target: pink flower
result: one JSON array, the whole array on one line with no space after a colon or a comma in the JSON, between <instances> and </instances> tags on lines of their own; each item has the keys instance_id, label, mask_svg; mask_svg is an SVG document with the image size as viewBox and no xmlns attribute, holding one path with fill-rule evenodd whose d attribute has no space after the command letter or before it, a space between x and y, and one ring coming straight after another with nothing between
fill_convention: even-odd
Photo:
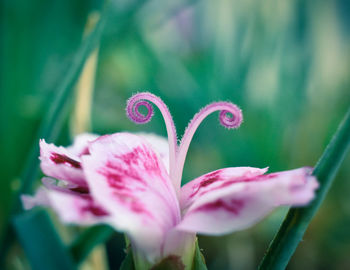
<instances>
[{"instance_id":1,"label":"pink flower","mask_svg":"<svg viewBox=\"0 0 350 270\"><path fill-rule=\"evenodd\" d=\"M119 231L125 232L130 239L137 269L146 269L169 255L179 256L187 267L191 267L196 233L212 235L220 235L247 228L256 223L276 207L282 205L302 206L310 202L318 185L309 168L301 168L289 171L267 174L267 168L240 167L219 169L201 176L181 187L182 172L189 144L198 126L210 114L215 111L220 111L220 123L227 128L238 128L242 121L242 112L236 105L226 102L219 102L210 104L197 113L189 124L179 146L173 120L165 104L157 97L149 93L139 93L129 99L127 107L127 116L137 123L147 123L154 113L150 101L158 107L164 118L168 135L168 142L156 135L134 134L124 132L101 136L84 134L77 137L72 147L65 148L47 144L44 140L40 140L40 157L42 170L48 177L43 178L43 183L46 188L41 187L34 197L23 195L23 202L26 209L39 205L48 205L56 211L63 222L85 225L101 223L107 223ZM145 106L148 110L146 116L139 112L139 106Z\"/></svg>"}]
</instances>

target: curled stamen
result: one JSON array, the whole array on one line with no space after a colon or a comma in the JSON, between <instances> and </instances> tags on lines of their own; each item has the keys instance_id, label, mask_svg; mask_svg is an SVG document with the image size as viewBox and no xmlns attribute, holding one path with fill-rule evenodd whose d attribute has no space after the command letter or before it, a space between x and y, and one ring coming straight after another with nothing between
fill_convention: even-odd
<instances>
[{"instance_id":1,"label":"curled stamen","mask_svg":"<svg viewBox=\"0 0 350 270\"><path fill-rule=\"evenodd\" d=\"M126 111L129 118L133 121L138 124L143 124L149 122L153 116L154 112L153 107L149 102L142 100L137 100L133 103L128 103ZM139 108L142 106L146 107L147 111L147 112L146 116L139 112Z\"/></svg>"},{"instance_id":2,"label":"curled stamen","mask_svg":"<svg viewBox=\"0 0 350 270\"><path fill-rule=\"evenodd\" d=\"M177 138L175 126L171 115L167 107L163 101L159 97L147 92L143 92L133 95L127 102L126 112L128 117L134 122L138 124L142 124L146 123L150 121L153 115L153 108L149 101L158 107L161 113L165 122L168 137L169 147L169 172L171 179L174 179L173 176L175 172L175 158L177 147ZM147 114L145 115L139 112L139 107L144 106L147 110Z\"/></svg>"},{"instance_id":3,"label":"curled stamen","mask_svg":"<svg viewBox=\"0 0 350 270\"><path fill-rule=\"evenodd\" d=\"M221 124L225 127L230 129L234 128L238 128L242 122L243 118L241 110L235 104L227 102L216 102L206 106L197 113L190 122L186 129L181 141L178 151L177 158L174 181L176 186L181 186L181 181L182 173L187 152L191 141L196 130L202 121L210 114L216 111L220 111L219 118Z\"/></svg>"},{"instance_id":4,"label":"curled stamen","mask_svg":"<svg viewBox=\"0 0 350 270\"><path fill-rule=\"evenodd\" d=\"M219 115L219 119L221 124L228 129L237 128L239 127L242 121L242 115L241 113L234 115L235 114L231 114L231 112L226 110L222 110Z\"/></svg>"}]
</instances>

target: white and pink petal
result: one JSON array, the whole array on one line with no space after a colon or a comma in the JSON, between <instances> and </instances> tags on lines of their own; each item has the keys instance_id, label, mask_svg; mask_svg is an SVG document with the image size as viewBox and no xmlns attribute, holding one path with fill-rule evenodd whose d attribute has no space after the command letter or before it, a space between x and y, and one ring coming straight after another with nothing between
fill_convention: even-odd
<instances>
[{"instance_id":1,"label":"white and pink petal","mask_svg":"<svg viewBox=\"0 0 350 270\"><path fill-rule=\"evenodd\" d=\"M47 190L43 187L39 187L35 194L33 196L29 195L25 195L25 194L20 196L22 203L23 207L25 210L29 210L37 206L50 206L50 202L48 197L47 194Z\"/></svg>"},{"instance_id":2,"label":"white and pink petal","mask_svg":"<svg viewBox=\"0 0 350 270\"><path fill-rule=\"evenodd\" d=\"M75 195L89 194L89 188L86 186L81 186L71 183L62 180L58 180L48 177L43 177L41 180L43 184L47 189L52 190L69 193Z\"/></svg>"},{"instance_id":3,"label":"white and pink petal","mask_svg":"<svg viewBox=\"0 0 350 270\"><path fill-rule=\"evenodd\" d=\"M148 260L153 260L160 256L161 248L166 232L180 221L180 211L175 192L165 167L159 156L145 138L129 133L118 133L111 135L104 135L89 145L90 155L82 157L82 164L93 198L113 216L114 228L126 232L130 238L135 248L144 251Z\"/></svg>"},{"instance_id":4,"label":"white and pink petal","mask_svg":"<svg viewBox=\"0 0 350 270\"><path fill-rule=\"evenodd\" d=\"M182 202L187 202L183 211L184 216L182 222L176 227L180 230L192 232L197 232L205 234L219 235L247 228L256 223L275 208L282 205L302 206L308 203L313 199L315 191L318 186L316 179L310 175L311 171L310 168L302 168L294 170L264 175L260 174L254 176L237 178L236 176L231 179L227 177L223 180L217 180L207 185L201 186L202 181L196 181L198 185L192 185L191 188L184 186L187 196L182 198ZM220 174L216 178L220 178ZM188 191L192 189L192 193Z\"/></svg>"},{"instance_id":5,"label":"white and pink petal","mask_svg":"<svg viewBox=\"0 0 350 270\"><path fill-rule=\"evenodd\" d=\"M50 177L52 177L60 180L64 180L75 184L81 186L86 186L85 177L81 165L80 157L72 153L63 147L58 147L53 144L47 144L44 140L40 140L40 159L41 161L40 166L44 174Z\"/></svg>"},{"instance_id":6,"label":"white and pink petal","mask_svg":"<svg viewBox=\"0 0 350 270\"><path fill-rule=\"evenodd\" d=\"M76 195L69 193L65 192L61 192L50 190L48 193L48 197L50 202L50 206L55 210L62 222L71 224L84 225L92 225L102 223L109 223L110 219L111 218L109 214L104 208L94 201L92 197L88 195Z\"/></svg>"},{"instance_id":7,"label":"white and pink petal","mask_svg":"<svg viewBox=\"0 0 350 270\"><path fill-rule=\"evenodd\" d=\"M28 210L37 206L50 207L57 213L62 222L67 223L81 225L89 225L101 223L109 223L110 216L106 210L96 202L93 199L90 195L86 194L73 193L72 191L57 187L51 187L48 189L44 187L40 187L37 191L34 196L26 195L22 195L21 198L24 209Z\"/></svg>"},{"instance_id":8,"label":"white and pink petal","mask_svg":"<svg viewBox=\"0 0 350 270\"><path fill-rule=\"evenodd\" d=\"M248 179L252 179L260 175L263 175L267 170L267 168L259 169L261 168L247 167L232 167L230 168L225 168L214 171L203 175L191 181L185 185L181 188L180 197L180 204L182 211L186 210L190 206L199 198L207 193L224 186L233 183Z\"/></svg>"},{"instance_id":9,"label":"white and pink petal","mask_svg":"<svg viewBox=\"0 0 350 270\"><path fill-rule=\"evenodd\" d=\"M137 135L141 136L142 137L152 146L153 150L159 154L159 156L168 172L169 172L169 144L167 139L161 136L155 134L149 133L138 133Z\"/></svg>"}]
</instances>

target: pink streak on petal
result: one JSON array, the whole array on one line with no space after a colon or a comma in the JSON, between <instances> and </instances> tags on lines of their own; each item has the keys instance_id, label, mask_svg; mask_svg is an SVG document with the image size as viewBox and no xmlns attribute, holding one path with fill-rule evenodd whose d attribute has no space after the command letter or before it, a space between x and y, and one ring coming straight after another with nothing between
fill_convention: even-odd
<instances>
[{"instance_id":1,"label":"pink streak on petal","mask_svg":"<svg viewBox=\"0 0 350 270\"><path fill-rule=\"evenodd\" d=\"M95 216L98 217L107 216L108 214L103 208L97 205L96 205L91 197L88 197L83 199L87 200L86 201L86 205L82 207L80 211L82 212L82 214L90 213Z\"/></svg>"},{"instance_id":2,"label":"pink streak on petal","mask_svg":"<svg viewBox=\"0 0 350 270\"><path fill-rule=\"evenodd\" d=\"M96 202L95 202L91 196L83 196L75 195L68 193L50 190L48 193L49 200L52 207L57 213L62 221L66 223L72 223L82 225L89 225L101 223L106 223L109 218L108 212L101 206Z\"/></svg>"},{"instance_id":3,"label":"pink streak on petal","mask_svg":"<svg viewBox=\"0 0 350 270\"><path fill-rule=\"evenodd\" d=\"M80 162L68 157L68 156L61 154L55 153L51 153L50 158L55 164L65 164L72 167L79 169L81 168L81 166Z\"/></svg>"},{"instance_id":4,"label":"pink streak on petal","mask_svg":"<svg viewBox=\"0 0 350 270\"><path fill-rule=\"evenodd\" d=\"M221 170L217 170L217 171L212 172L203 176L203 180L197 185L196 190L189 196L191 197L195 196L201 189L210 185L217 181L221 181L220 174Z\"/></svg>"},{"instance_id":5,"label":"pink streak on petal","mask_svg":"<svg viewBox=\"0 0 350 270\"><path fill-rule=\"evenodd\" d=\"M216 211L220 209L222 209L231 213L234 215L238 216L245 203L244 200L232 199L228 202L225 201L221 199L218 199L218 200L203 205L194 210L197 211Z\"/></svg>"},{"instance_id":6,"label":"pink streak on petal","mask_svg":"<svg viewBox=\"0 0 350 270\"><path fill-rule=\"evenodd\" d=\"M267 170L267 168L262 169L250 167L236 167L234 168L226 168L217 170L204 175L197 178L191 181L181 188L181 193L180 202L182 210L188 208L198 196L201 196L215 189L221 188L239 181L248 181L248 179L255 179L256 176L263 175Z\"/></svg>"},{"instance_id":7,"label":"pink streak on petal","mask_svg":"<svg viewBox=\"0 0 350 270\"><path fill-rule=\"evenodd\" d=\"M168 173L169 173L169 146L167 138L153 134L149 133L137 133L136 135L140 136L146 140L152 147L154 151L158 153L161 159L163 164L166 168Z\"/></svg>"},{"instance_id":8,"label":"pink streak on petal","mask_svg":"<svg viewBox=\"0 0 350 270\"><path fill-rule=\"evenodd\" d=\"M47 144L44 140L40 140L40 159L41 161L40 166L44 174L51 177L61 180L64 180L68 182L73 183L79 186L87 186L84 174L82 168L81 170L80 158L63 147L57 147L52 144Z\"/></svg>"}]
</instances>

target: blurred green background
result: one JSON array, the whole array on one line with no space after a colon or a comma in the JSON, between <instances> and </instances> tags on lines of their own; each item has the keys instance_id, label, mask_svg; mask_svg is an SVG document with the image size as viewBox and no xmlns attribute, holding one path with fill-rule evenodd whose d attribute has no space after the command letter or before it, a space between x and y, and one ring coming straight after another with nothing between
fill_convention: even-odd
<instances>
[{"instance_id":1,"label":"blurred green background","mask_svg":"<svg viewBox=\"0 0 350 270\"><path fill-rule=\"evenodd\" d=\"M76 119L86 119L83 129L100 134L122 131L149 132L166 135L162 118L158 112L149 124L140 126L129 121L125 115L125 102L136 91L150 91L162 98L171 110L180 136L193 115L202 107L213 101L228 100L240 105L244 115L244 122L239 130L230 131L219 126L217 116L211 116L201 125L192 142L185 166L183 182L220 167L236 166L270 167L270 171L286 170L307 165L314 166L350 104L350 4L347 0L295 1L268 0L264 1L200 0L163 1L159 0L114 0L109 3L108 16L99 45L96 65L89 66L92 75L96 68L96 78L70 90L72 94L67 101L69 111L63 114L64 123L55 142L67 146L78 131ZM105 3L97 0L1 0L0 68L0 240L4 237L6 225L9 221L11 208L22 180L21 175L32 147L37 147L37 136L39 127L56 98L57 90L67 76L80 46L98 18ZM327 198L290 263L287 269L350 269L350 161L349 156L345 161ZM280 209L256 226L248 230L221 237L200 237L199 241L209 269L255 269L287 210ZM31 269L19 244L14 244L6 256L6 269ZM107 244L108 260L112 270L119 266L123 256L123 238L119 234ZM64 238L65 229L54 219ZM94 87L92 93L83 88L90 85ZM80 101L91 98L91 106ZM70 227L69 239L77 230ZM38 176L34 186L40 183Z\"/></svg>"}]
</instances>

